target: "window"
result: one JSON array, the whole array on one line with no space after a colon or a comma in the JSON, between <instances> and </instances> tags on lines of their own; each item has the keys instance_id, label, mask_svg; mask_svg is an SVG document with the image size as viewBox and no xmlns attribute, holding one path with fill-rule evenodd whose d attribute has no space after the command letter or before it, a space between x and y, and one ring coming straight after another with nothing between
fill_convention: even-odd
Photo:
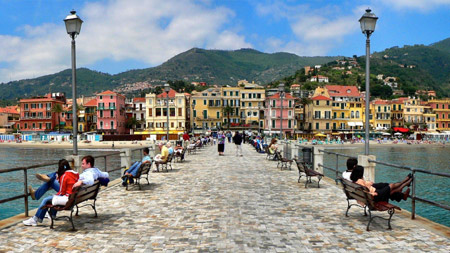
<instances>
[{"instance_id":1,"label":"window","mask_svg":"<svg viewBox=\"0 0 450 253\"><path fill-rule=\"evenodd\" d=\"M320 119L321 115L321 112L319 111L315 111L314 114L314 118L316 119Z\"/></svg>"},{"instance_id":2,"label":"window","mask_svg":"<svg viewBox=\"0 0 450 253\"><path fill-rule=\"evenodd\" d=\"M239 96L238 91L235 91L235 96Z\"/></svg>"},{"instance_id":3,"label":"window","mask_svg":"<svg viewBox=\"0 0 450 253\"><path fill-rule=\"evenodd\" d=\"M272 120L272 128L275 128L276 127L276 123L275 120Z\"/></svg>"},{"instance_id":4,"label":"window","mask_svg":"<svg viewBox=\"0 0 450 253\"><path fill-rule=\"evenodd\" d=\"M193 117L197 117L196 112L196 110L193 110Z\"/></svg>"},{"instance_id":5,"label":"window","mask_svg":"<svg viewBox=\"0 0 450 253\"><path fill-rule=\"evenodd\" d=\"M245 99L245 94L240 94L242 95L242 99Z\"/></svg>"},{"instance_id":6,"label":"window","mask_svg":"<svg viewBox=\"0 0 450 253\"><path fill-rule=\"evenodd\" d=\"M103 115L103 111L100 111L100 116L102 119Z\"/></svg>"},{"instance_id":7,"label":"window","mask_svg":"<svg viewBox=\"0 0 450 253\"><path fill-rule=\"evenodd\" d=\"M341 116L341 118L345 118L345 115L342 111Z\"/></svg>"},{"instance_id":8,"label":"window","mask_svg":"<svg viewBox=\"0 0 450 253\"><path fill-rule=\"evenodd\" d=\"M291 120L288 120L288 128L291 128Z\"/></svg>"},{"instance_id":9,"label":"window","mask_svg":"<svg viewBox=\"0 0 450 253\"><path fill-rule=\"evenodd\" d=\"M341 103L341 109L345 109L345 103Z\"/></svg>"},{"instance_id":10,"label":"window","mask_svg":"<svg viewBox=\"0 0 450 253\"><path fill-rule=\"evenodd\" d=\"M245 107L245 102L242 102L242 106Z\"/></svg>"},{"instance_id":11,"label":"window","mask_svg":"<svg viewBox=\"0 0 450 253\"><path fill-rule=\"evenodd\" d=\"M259 99L261 98L261 94L259 92L257 95L258 100Z\"/></svg>"},{"instance_id":12,"label":"window","mask_svg":"<svg viewBox=\"0 0 450 253\"><path fill-rule=\"evenodd\" d=\"M274 100L272 100L272 107L276 107L276 101Z\"/></svg>"},{"instance_id":13,"label":"window","mask_svg":"<svg viewBox=\"0 0 450 253\"><path fill-rule=\"evenodd\" d=\"M319 129L319 123L316 123L316 129Z\"/></svg>"},{"instance_id":14,"label":"window","mask_svg":"<svg viewBox=\"0 0 450 253\"><path fill-rule=\"evenodd\" d=\"M217 116L217 119L220 119L220 112L216 112Z\"/></svg>"},{"instance_id":15,"label":"window","mask_svg":"<svg viewBox=\"0 0 450 253\"><path fill-rule=\"evenodd\" d=\"M178 99L178 105L181 105L182 103L182 99Z\"/></svg>"},{"instance_id":16,"label":"window","mask_svg":"<svg viewBox=\"0 0 450 253\"><path fill-rule=\"evenodd\" d=\"M351 118L354 118L355 114L355 112L353 111L351 111Z\"/></svg>"},{"instance_id":17,"label":"window","mask_svg":"<svg viewBox=\"0 0 450 253\"><path fill-rule=\"evenodd\" d=\"M330 119L331 117L331 111L325 111L325 117L326 119Z\"/></svg>"},{"instance_id":18,"label":"window","mask_svg":"<svg viewBox=\"0 0 450 253\"><path fill-rule=\"evenodd\" d=\"M175 108L171 108L169 109L170 115L171 117L175 117Z\"/></svg>"},{"instance_id":19,"label":"window","mask_svg":"<svg viewBox=\"0 0 450 253\"><path fill-rule=\"evenodd\" d=\"M358 111L356 111L356 118L360 118L360 112Z\"/></svg>"},{"instance_id":20,"label":"window","mask_svg":"<svg viewBox=\"0 0 450 253\"><path fill-rule=\"evenodd\" d=\"M276 111L272 110L271 112L271 116L274 117L276 117Z\"/></svg>"},{"instance_id":21,"label":"window","mask_svg":"<svg viewBox=\"0 0 450 253\"><path fill-rule=\"evenodd\" d=\"M336 127L336 123L333 123L333 128L335 131Z\"/></svg>"},{"instance_id":22,"label":"window","mask_svg":"<svg viewBox=\"0 0 450 253\"><path fill-rule=\"evenodd\" d=\"M171 126L169 127L174 128L174 122L170 122Z\"/></svg>"},{"instance_id":23,"label":"window","mask_svg":"<svg viewBox=\"0 0 450 253\"><path fill-rule=\"evenodd\" d=\"M152 108L149 108L148 113L149 117L152 117L152 112L153 112Z\"/></svg>"},{"instance_id":24,"label":"window","mask_svg":"<svg viewBox=\"0 0 450 253\"><path fill-rule=\"evenodd\" d=\"M292 111L289 110L288 113L288 117L292 117Z\"/></svg>"},{"instance_id":25,"label":"window","mask_svg":"<svg viewBox=\"0 0 450 253\"><path fill-rule=\"evenodd\" d=\"M51 129L52 127L51 128L51 123L46 123L46 129Z\"/></svg>"},{"instance_id":26,"label":"window","mask_svg":"<svg viewBox=\"0 0 450 253\"><path fill-rule=\"evenodd\" d=\"M334 112L333 114L333 118L336 119L337 117L337 112Z\"/></svg>"},{"instance_id":27,"label":"window","mask_svg":"<svg viewBox=\"0 0 450 253\"><path fill-rule=\"evenodd\" d=\"M292 107L292 102L293 101L289 100L289 108Z\"/></svg>"},{"instance_id":28,"label":"window","mask_svg":"<svg viewBox=\"0 0 450 253\"><path fill-rule=\"evenodd\" d=\"M160 108L156 108L155 116L158 117L160 117L162 114L162 109ZM152 110L151 108L150 111Z\"/></svg>"},{"instance_id":29,"label":"window","mask_svg":"<svg viewBox=\"0 0 450 253\"><path fill-rule=\"evenodd\" d=\"M203 110L203 118L205 119L209 118L207 116L207 110Z\"/></svg>"},{"instance_id":30,"label":"window","mask_svg":"<svg viewBox=\"0 0 450 253\"><path fill-rule=\"evenodd\" d=\"M247 113L248 118L249 117L251 116L251 112L249 110Z\"/></svg>"},{"instance_id":31,"label":"window","mask_svg":"<svg viewBox=\"0 0 450 253\"><path fill-rule=\"evenodd\" d=\"M100 121L100 129L103 129L103 121Z\"/></svg>"},{"instance_id":32,"label":"window","mask_svg":"<svg viewBox=\"0 0 450 253\"><path fill-rule=\"evenodd\" d=\"M115 117L114 116L114 111L112 110L111 109L110 114L111 118Z\"/></svg>"},{"instance_id":33,"label":"window","mask_svg":"<svg viewBox=\"0 0 450 253\"><path fill-rule=\"evenodd\" d=\"M316 103L316 105L319 105L319 100L317 100Z\"/></svg>"},{"instance_id":34,"label":"window","mask_svg":"<svg viewBox=\"0 0 450 253\"><path fill-rule=\"evenodd\" d=\"M183 108L178 108L178 116L181 116L179 117L183 116L182 109Z\"/></svg>"},{"instance_id":35,"label":"window","mask_svg":"<svg viewBox=\"0 0 450 253\"><path fill-rule=\"evenodd\" d=\"M207 100L205 99L203 101L205 106L206 104L207 106Z\"/></svg>"},{"instance_id":36,"label":"window","mask_svg":"<svg viewBox=\"0 0 450 253\"><path fill-rule=\"evenodd\" d=\"M330 123L326 123L326 129L328 130L330 125L328 124Z\"/></svg>"},{"instance_id":37,"label":"window","mask_svg":"<svg viewBox=\"0 0 450 253\"><path fill-rule=\"evenodd\" d=\"M226 96L226 91L224 91L223 94L223 96Z\"/></svg>"},{"instance_id":38,"label":"window","mask_svg":"<svg viewBox=\"0 0 450 253\"><path fill-rule=\"evenodd\" d=\"M111 121L110 124L111 125L110 129L114 129L114 121Z\"/></svg>"},{"instance_id":39,"label":"window","mask_svg":"<svg viewBox=\"0 0 450 253\"><path fill-rule=\"evenodd\" d=\"M102 100L103 96L100 95L99 98L99 100ZM103 125L103 124L104 123L100 124Z\"/></svg>"}]
</instances>

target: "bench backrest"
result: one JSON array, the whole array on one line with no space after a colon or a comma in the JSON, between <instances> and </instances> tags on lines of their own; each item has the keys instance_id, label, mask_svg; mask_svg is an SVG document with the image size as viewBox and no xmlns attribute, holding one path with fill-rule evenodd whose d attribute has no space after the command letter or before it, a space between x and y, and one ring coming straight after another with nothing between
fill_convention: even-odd
<instances>
[{"instance_id":1,"label":"bench backrest","mask_svg":"<svg viewBox=\"0 0 450 253\"><path fill-rule=\"evenodd\" d=\"M69 197L68 201L65 206L60 209L61 210L70 210L76 205L84 201L91 199L96 199L98 193L101 185L99 181L95 181L93 185L91 186L85 186L77 187L73 189L73 193L69 195Z\"/></svg>"},{"instance_id":2,"label":"bench backrest","mask_svg":"<svg viewBox=\"0 0 450 253\"><path fill-rule=\"evenodd\" d=\"M145 174L148 174L151 168L151 166L153 162L152 160L150 163L142 163L138 170L137 174L136 172L136 176L138 179L141 175Z\"/></svg>"},{"instance_id":3,"label":"bench backrest","mask_svg":"<svg viewBox=\"0 0 450 253\"><path fill-rule=\"evenodd\" d=\"M346 195L348 199L354 199L363 203L372 209L374 207L375 203L373 199L373 195L370 194L368 189L367 188L363 186L342 178L339 178L342 184L344 192Z\"/></svg>"},{"instance_id":4,"label":"bench backrest","mask_svg":"<svg viewBox=\"0 0 450 253\"><path fill-rule=\"evenodd\" d=\"M294 159L295 162L299 171L300 172L306 173L305 172L305 165L303 161L302 163L302 161L298 159Z\"/></svg>"}]
</instances>

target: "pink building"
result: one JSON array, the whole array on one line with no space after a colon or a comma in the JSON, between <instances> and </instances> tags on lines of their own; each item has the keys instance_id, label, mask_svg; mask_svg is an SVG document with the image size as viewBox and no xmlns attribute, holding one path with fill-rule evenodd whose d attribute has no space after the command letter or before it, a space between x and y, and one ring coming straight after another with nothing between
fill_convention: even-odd
<instances>
[{"instance_id":1,"label":"pink building","mask_svg":"<svg viewBox=\"0 0 450 253\"><path fill-rule=\"evenodd\" d=\"M108 90L104 92L97 94L96 98L97 104L97 131L102 133L113 134L127 134L126 127L125 99L125 96Z\"/></svg>"},{"instance_id":2,"label":"pink building","mask_svg":"<svg viewBox=\"0 0 450 253\"><path fill-rule=\"evenodd\" d=\"M266 103L265 116L265 129L267 134L279 134L281 129L281 123L282 125L282 130L284 134L289 135L293 134L295 127L295 117L294 113L295 105L295 98L287 92L282 100L280 97L280 93L275 94L266 98L265 103ZM280 109L282 104L283 110ZM280 116L282 111L282 117Z\"/></svg>"}]
</instances>

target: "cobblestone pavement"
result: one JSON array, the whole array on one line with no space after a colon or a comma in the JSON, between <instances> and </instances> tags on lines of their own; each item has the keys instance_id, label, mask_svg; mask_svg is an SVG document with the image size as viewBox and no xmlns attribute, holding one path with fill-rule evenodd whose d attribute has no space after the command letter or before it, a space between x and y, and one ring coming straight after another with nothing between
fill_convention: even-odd
<instances>
[{"instance_id":1,"label":"cobblestone pavement","mask_svg":"<svg viewBox=\"0 0 450 253\"><path fill-rule=\"evenodd\" d=\"M76 232L70 232L70 222L58 221L54 230L49 229L49 221L37 227L24 227L22 223L0 230L0 251L74 251L113 252L136 251L140 252L159 251L176 252L180 251L245 252L309 252L313 251L342 252L352 251L399 252L432 251L450 252L450 240L423 228L406 218L395 214L392 221L393 231L386 230L387 221L377 219L371 226L372 231L366 232L367 217L363 217L361 209L351 208L349 218L345 217L346 200L342 191L329 181L322 181L320 189L314 184L305 190L303 178L301 184L297 183L297 170L276 170L276 162L265 160L265 155L256 153L247 145L243 145L244 157L234 157L234 145L226 144L226 156L218 156L215 146L206 148L197 154L188 156L186 163L174 163L174 170L167 173L151 173L151 185L145 185L140 192L136 187L127 191L117 184L101 192L97 201L99 217L93 218L93 211L88 207L80 209L80 216L75 219Z\"/></svg>"}]
</instances>

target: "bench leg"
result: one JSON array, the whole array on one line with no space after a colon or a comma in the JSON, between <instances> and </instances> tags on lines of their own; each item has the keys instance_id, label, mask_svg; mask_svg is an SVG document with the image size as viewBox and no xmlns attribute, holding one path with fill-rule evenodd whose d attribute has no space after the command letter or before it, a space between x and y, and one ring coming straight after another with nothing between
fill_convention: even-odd
<instances>
[{"instance_id":1,"label":"bench leg","mask_svg":"<svg viewBox=\"0 0 450 253\"><path fill-rule=\"evenodd\" d=\"M311 181L311 177L310 176L306 176L305 188L307 188L308 183L312 182Z\"/></svg>"},{"instance_id":2,"label":"bench leg","mask_svg":"<svg viewBox=\"0 0 450 253\"><path fill-rule=\"evenodd\" d=\"M50 228L53 229L54 229L54 220L53 217L52 219L50 215L51 223ZM50 210L49 209L49 211L50 211Z\"/></svg>"},{"instance_id":3,"label":"bench leg","mask_svg":"<svg viewBox=\"0 0 450 253\"><path fill-rule=\"evenodd\" d=\"M348 216L348 212L352 205L350 203L349 199L347 199L348 205L345 215L347 218Z\"/></svg>"},{"instance_id":4,"label":"bench leg","mask_svg":"<svg viewBox=\"0 0 450 253\"><path fill-rule=\"evenodd\" d=\"M392 230L391 223L391 219L395 212L395 209L389 209L388 212L389 216L388 223L388 229L391 230Z\"/></svg>"},{"instance_id":5,"label":"bench leg","mask_svg":"<svg viewBox=\"0 0 450 253\"><path fill-rule=\"evenodd\" d=\"M69 220L71 223L72 227L72 231L75 231L76 230L74 225L73 218L73 210L72 208L71 213L69 219ZM77 214L78 212L78 206L77 208ZM53 224L53 218L52 220L52 226Z\"/></svg>"},{"instance_id":6,"label":"bench leg","mask_svg":"<svg viewBox=\"0 0 450 253\"><path fill-rule=\"evenodd\" d=\"M76 206L76 212L75 216L78 216L78 209L79 209L77 204Z\"/></svg>"},{"instance_id":7,"label":"bench leg","mask_svg":"<svg viewBox=\"0 0 450 253\"><path fill-rule=\"evenodd\" d=\"M96 204L95 206L96 202L96 199L94 199L94 201L93 205L91 205L94 210L95 214L94 218L95 217L98 217L96 209Z\"/></svg>"},{"instance_id":8,"label":"bench leg","mask_svg":"<svg viewBox=\"0 0 450 253\"><path fill-rule=\"evenodd\" d=\"M322 176L318 176L318 188L320 188L320 184L319 186L320 181L322 178Z\"/></svg>"},{"instance_id":9,"label":"bench leg","mask_svg":"<svg viewBox=\"0 0 450 253\"><path fill-rule=\"evenodd\" d=\"M300 183L300 180L302 176L300 171L299 174L298 183Z\"/></svg>"},{"instance_id":10,"label":"bench leg","mask_svg":"<svg viewBox=\"0 0 450 253\"><path fill-rule=\"evenodd\" d=\"M369 211L369 221L367 225L366 231L370 231L369 226L370 228L370 223L371 223L374 217L371 216L371 212L369 208L368 213Z\"/></svg>"}]
</instances>

